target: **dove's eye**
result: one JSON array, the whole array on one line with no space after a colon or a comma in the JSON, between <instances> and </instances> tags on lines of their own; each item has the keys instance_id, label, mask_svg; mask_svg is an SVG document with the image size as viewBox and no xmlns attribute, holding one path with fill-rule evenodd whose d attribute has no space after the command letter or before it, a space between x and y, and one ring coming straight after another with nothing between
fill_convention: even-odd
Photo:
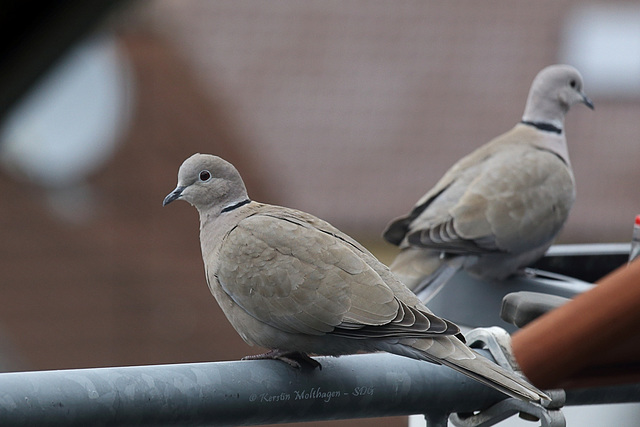
<instances>
[{"instance_id":1,"label":"dove's eye","mask_svg":"<svg viewBox=\"0 0 640 427\"><path fill-rule=\"evenodd\" d=\"M200 181L205 182L211 179L211 174L209 171L205 170L204 170L200 172L199 177Z\"/></svg>"},{"instance_id":2,"label":"dove's eye","mask_svg":"<svg viewBox=\"0 0 640 427\"><path fill-rule=\"evenodd\" d=\"M570 83L571 88L576 88L577 83L576 80L571 80Z\"/></svg>"}]
</instances>

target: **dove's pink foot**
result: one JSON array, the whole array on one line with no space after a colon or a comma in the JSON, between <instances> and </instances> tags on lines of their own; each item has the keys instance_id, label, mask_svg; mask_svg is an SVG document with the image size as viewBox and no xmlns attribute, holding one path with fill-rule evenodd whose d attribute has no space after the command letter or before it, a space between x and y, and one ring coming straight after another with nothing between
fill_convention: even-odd
<instances>
[{"instance_id":1,"label":"dove's pink foot","mask_svg":"<svg viewBox=\"0 0 640 427\"><path fill-rule=\"evenodd\" d=\"M298 369L305 365L313 369L317 368L322 369L321 364L306 354L301 352L291 352L275 349L265 353L243 357L242 360L257 360L266 359L279 360L286 363L292 367Z\"/></svg>"}]
</instances>

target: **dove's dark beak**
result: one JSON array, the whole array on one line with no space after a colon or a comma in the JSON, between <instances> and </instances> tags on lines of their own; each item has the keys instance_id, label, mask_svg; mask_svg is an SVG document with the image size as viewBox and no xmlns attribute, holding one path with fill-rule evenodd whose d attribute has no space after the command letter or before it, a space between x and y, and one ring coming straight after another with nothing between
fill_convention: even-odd
<instances>
[{"instance_id":1,"label":"dove's dark beak","mask_svg":"<svg viewBox=\"0 0 640 427\"><path fill-rule=\"evenodd\" d=\"M589 108L593 110L594 110L594 105L592 101L584 94L582 94L583 99L582 100L583 103Z\"/></svg>"},{"instance_id":2,"label":"dove's dark beak","mask_svg":"<svg viewBox=\"0 0 640 427\"><path fill-rule=\"evenodd\" d=\"M185 187L183 186L178 186L178 187L166 196L163 202L163 206L165 206L175 200L181 197L183 191L184 191Z\"/></svg>"}]
</instances>

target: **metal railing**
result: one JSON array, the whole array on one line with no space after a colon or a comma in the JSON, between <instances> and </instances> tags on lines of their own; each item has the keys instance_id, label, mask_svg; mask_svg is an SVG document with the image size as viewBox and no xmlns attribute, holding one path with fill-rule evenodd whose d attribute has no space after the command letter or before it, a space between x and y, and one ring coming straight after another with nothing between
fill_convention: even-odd
<instances>
[{"instance_id":1,"label":"metal railing","mask_svg":"<svg viewBox=\"0 0 640 427\"><path fill-rule=\"evenodd\" d=\"M505 399L504 395L448 368L389 354L381 353L317 359L324 365L322 370L296 370L276 361L247 361L22 372L0 374L0 426L172 425L246 425L422 414L430 421L429 426L446 426L449 413L468 413L490 407ZM566 391L566 405L640 401L640 385L599 389Z\"/></svg>"}]
</instances>

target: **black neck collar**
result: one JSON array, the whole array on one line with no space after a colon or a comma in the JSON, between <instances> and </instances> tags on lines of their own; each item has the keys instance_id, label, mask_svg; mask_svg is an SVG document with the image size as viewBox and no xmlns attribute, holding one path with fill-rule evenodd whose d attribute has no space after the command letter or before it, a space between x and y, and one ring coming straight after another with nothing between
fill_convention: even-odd
<instances>
[{"instance_id":1,"label":"black neck collar","mask_svg":"<svg viewBox=\"0 0 640 427\"><path fill-rule=\"evenodd\" d=\"M547 131L559 134L562 134L562 129L557 127L554 125L550 123L542 122L535 122L522 120L520 123L531 126L543 131Z\"/></svg>"},{"instance_id":2,"label":"black neck collar","mask_svg":"<svg viewBox=\"0 0 640 427\"><path fill-rule=\"evenodd\" d=\"M235 204L222 209L221 213L224 213L229 212L247 204L251 202L251 200L250 199L246 199L244 200L239 202Z\"/></svg>"}]
</instances>

